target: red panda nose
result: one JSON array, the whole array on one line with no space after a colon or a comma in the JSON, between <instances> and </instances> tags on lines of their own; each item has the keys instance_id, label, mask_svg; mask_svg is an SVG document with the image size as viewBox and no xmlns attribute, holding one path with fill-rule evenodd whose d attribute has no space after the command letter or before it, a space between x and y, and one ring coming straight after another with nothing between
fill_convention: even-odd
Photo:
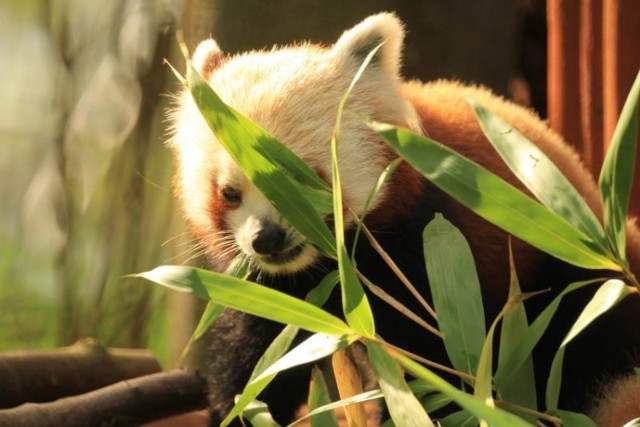
<instances>
[{"instance_id":1,"label":"red panda nose","mask_svg":"<svg viewBox=\"0 0 640 427\"><path fill-rule=\"evenodd\" d=\"M286 234L285 230L277 224L269 221L262 222L262 228L253 234L251 244L254 251L259 254L266 255L277 253L282 251L284 247Z\"/></svg>"}]
</instances>

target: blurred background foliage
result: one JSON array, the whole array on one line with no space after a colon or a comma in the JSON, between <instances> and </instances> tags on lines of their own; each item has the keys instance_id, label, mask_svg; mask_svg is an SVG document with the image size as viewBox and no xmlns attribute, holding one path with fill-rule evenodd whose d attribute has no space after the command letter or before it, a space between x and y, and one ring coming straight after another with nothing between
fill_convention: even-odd
<instances>
[{"instance_id":1,"label":"blurred background foliage","mask_svg":"<svg viewBox=\"0 0 640 427\"><path fill-rule=\"evenodd\" d=\"M426 80L443 77L483 83L544 113L545 89L544 1L491 0L483 3L458 0L344 2L337 0L115 0L100 2L85 0L8 0L0 3L0 180L0 350L50 347L69 344L82 337L96 337L108 346L151 347L165 367L174 365L200 314L193 300L125 276L164 264L181 264L189 259L191 240L173 200L171 158L163 143L167 136L164 114L170 105L170 94L178 91L178 83L163 63L164 57L183 70L175 39L175 28L184 28L188 48L212 34L227 53L305 39L329 44L343 31L370 14L383 10L395 10L408 26L405 75Z\"/></svg>"}]
</instances>

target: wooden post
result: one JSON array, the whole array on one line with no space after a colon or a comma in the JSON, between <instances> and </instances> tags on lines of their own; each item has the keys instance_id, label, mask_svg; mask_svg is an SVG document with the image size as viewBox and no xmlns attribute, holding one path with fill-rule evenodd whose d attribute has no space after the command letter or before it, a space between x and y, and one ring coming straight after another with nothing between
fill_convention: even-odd
<instances>
[{"instance_id":1,"label":"wooden post","mask_svg":"<svg viewBox=\"0 0 640 427\"><path fill-rule=\"evenodd\" d=\"M597 177L622 107L640 67L640 3L636 0L548 0L547 7L548 29L548 108L550 126L579 150L593 174ZM630 209L632 214L640 215L640 153L639 149Z\"/></svg>"}]
</instances>

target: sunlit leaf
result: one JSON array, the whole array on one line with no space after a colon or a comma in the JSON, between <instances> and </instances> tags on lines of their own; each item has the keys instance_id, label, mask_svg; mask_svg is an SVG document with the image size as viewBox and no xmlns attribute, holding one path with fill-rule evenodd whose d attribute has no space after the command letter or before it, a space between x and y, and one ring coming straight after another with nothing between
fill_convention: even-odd
<instances>
[{"instance_id":1,"label":"sunlit leaf","mask_svg":"<svg viewBox=\"0 0 640 427\"><path fill-rule=\"evenodd\" d=\"M412 426L419 427L433 426L433 423L418 400L412 392L404 379L403 373L397 364L393 359L379 344L372 342L367 342L366 344L370 361L379 383L380 388L383 392L389 413L396 426L401 427L408 427Z\"/></svg>"},{"instance_id":2,"label":"sunlit leaf","mask_svg":"<svg viewBox=\"0 0 640 427\"><path fill-rule=\"evenodd\" d=\"M346 347L350 342L350 337L345 335L340 336L317 333L304 341L278 360L254 379L253 382L257 382L266 377L292 367L318 360L331 354L338 350Z\"/></svg>"},{"instance_id":3,"label":"sunlit leaf","mask_svg":"<svg viewBox=\"0 0 640 427\"><path fill-rule=\"evenodd\" d=\"M509 124L472 100L469 100L484 133L505 162L518 178L544 206L571 224L596 242L602 250L606 252L607 244L603 228L595 215L575 188L553 162L547 157L545 153L532 142Z\"/></svg>"},{"instance_id":4,"label":"sunlit leaf","mask_svg":"<svg viewBox=\"0 0 640 427\"><path fill-rule=\"evenodd\" d=\"M268 368L279 360L288 350L298 332L299 328L292 325L287 325L268 347L254 368L249 381L236 401L235 405L223 421L222 426L227 425L251 402L268 386L275 376L275 374L267 376L258 381L253 381ZM338 281L338 276L337 271L333 271L325 276L323 280L306 295L305 300L310 303L316 306L322 306L327 300Z\"/></svg>"},{"instance_id":5,"label":"sunlit leaf","mask_svg":"<svg viewBox=\"0 0 640 427\"><path fill-rule=\"evenodd\" d=\"M374 187L370 192L365 203L364 212L359 221L356 228L351 257L353 261L355 258L355 252L357 247L357 243L364 224L364 218L371 204L387 181L393 173L402 162L402 158L398 157L385 168L379 178Z\"/></svg>"},{"instance_id":6,"label":"sunlit leaf","mask_svg":"<svg viewBox=\"0 0 640 427\"><path fill-rule=\"evenodd\" d=\"M278 423L274 421L273 417L271 415L267 406L264 402L256 401L252 401L246 408L243 412L243 417L250 422L251 425L255 427L279 427Z\"/></svg>"},{"instance_id":7,"label":"sunlit leaf","mask_svg":"<svg viewBox=\"0 0 640 427\"><path fill-rule=\"evenodd\" d=\"M553 360L552 365L547 384L546 397L546 401L547 409L552 411L558 409L558 400L560 391L562 372L562 365L567 344L581 332L591 323L614 306L632 292L632 288L628 286L623 282L615 278L604 283L585 307L561 344Z\"/></svg>"},{"instance_id":8,"label":"sunlit leaf","mask_svg":"<svg viewBox=\"0 0 640 427\"><path fill-rule=\"evenodd\" d=\"M309 303L270 288L247 281L222 274L196 268L180 266L162 266L150 271L136 275L173 289L191 293L198 297L205 299L209 298L213 302L251 314L285 324L291 324L313 332L337 335L351 335L355 332L340 319L321 309Z\"/></svg>"},{"instance_id":9,"label":"sunlit leaf","mask_svg":"<svg viewBox=\"0 0 640 427\"><path fill-rule=\"evenodd\" d=\"M195 330L194 334L194 338L197 339L201 337L209 328L221 313L224 309L224 305L217 304L209 301L203 313Z\"/></svg>"},{"instance_id":10,"label":"sunlit leaf","mask_svg":"<svg viewBox=\"0 0 640 427\"><path fill-rule=\"evenodd\" d=\"M485 320L479 281L474 262L468 243L460 231L456 228L439 213L425 228L423 234L423 246L427 272L435 309L438 314L438 326L444 337L444 344L452 364L456 369L471 375L475 375L486 332L485 327Z\"/></svg>"},{"instance_id":11,"label":"sunlit leaf","mask_svg":"<svg viewBox=\"0 0 640 427\"><path fill-rule=\"evenodd\" d=\"M344 215L338 157L338 147L340 136L342 115L346 103L351 91L380 46L380 44L369 53L345 92L338 106L335 128L331 143L333 197L333 209L335 229L335 241L342 289L343 307L344 314L348 324L363 337L375 337L375 327L373 315L368 299L356 274L354 266L349 257L345 246L344 231Z\"/></svg>"},{"instance_id":12,"label":"sunlit leaf","mask_svg":"<svg viewBox=\"0 0 640 427\"><path fill-rule=\"evenodd\" d=\"M446 146L402 128L376 123L369 125L384 138L390 146L434 184L458 201L482 217L537 248L569 263L586 268L620 270L620 266L608 258L589 237L518 190L510 184L473 162L456 153Z\"/></svg>"},{"instance_id":13,"label":"sunlit leaf","mask_svg":"<svg viewBox=\"0 0 640 427\"><path fill-rule=\"evenodd\" d=\"M349 342L347 337L334 336L330 336L322 334L316 334L305 341L277 360L267 368L261 371L254 371L252 378L245 388L232 409L220 425L226 426L252 401L265 389L278 373L284 370L323 358L340 348L344 348Z\"/></svg>"},{"instance_id":14,"label":"sunlit leaf","mask_svg":"<svg viewBox=\"0 0 640 427\"><path fill-rule=\"evenodd\" d=\"M201 317L187 348L188 349L192 341L201 337L210 327L218 316L222 313L224 306L209 301L202 316ZM249 265L248 260L244 257L239 257L233 261L225 273L239 278L244 278L247 274Z\"/></svg>"},{"instance_id":15,"label":"sunlit leaf","mask_svg":"<svg viewBox=\"0 0 640 427\"><path fill-rule=\"evenodd\" d=\"M326 184L303 162L295 157L289 150L263 130L222 101L209 85L190 65L187 71L188 87L197 106L219 141L247 177L269 200L284 218L311 241L326 255L331 257L335 257L335 244L332 234L318 212L327 214L326 209L330 205L331 195L327 189L324 201L315 209L308 199L317 199L320 191L326 190ZM312 189L306 193L301 183Z\"/></svg>"},{"instance_id":16,"label":"sunlit leaf","mask_svg":"<svg viewBox=\"0 0 640 427\"><path fill-rule=\"evenodd\" d=\"M324 377L323 372L316 366L313 371L308 401L309 414L316 409L322 407L331 403L329 392ZM311 427L338 427L338 422L336 417L334 411L322 411L310 417L310 421Z\"/></svg>"},{"instance_id":17,"label":"sunlit leaf","mask_svg":"<svg viewBox=\"0 0 640 427\"><path fill-rule=\"evenodd\" d=\"M621 113L602 167L599 182L604 211L605 229L608 237L618 258L626 263L626 225L627 213L635 166L638 122L638 102L640 95L640 72L639 72L632 87Z\"/></svg>"},{"instance_id":18,"label":"sunlit leaf","mask_svg":"<svg viewBox=\"0 0 640 427\"><path fill-rule=\"evenodd\" d=\"M401 354L393 352L392 357L397 361L410 373L415 377L423 379L429 383L440 392L449 397L460 406L468 411L479 419L487 422L493 427L519 427L529 426L529 423L516 416L498 408L492 408L486 405L483 401L456 388L423 366Z\"/></svg>"},{"instance_id":19,"label":"sunlit leaf","mask_svg":"<svg viewBox=\"0 0 640 427\"><path fill-rule=\"evenodd\" d=\"M325 411L333 410L354 403L361 403L377 399L381 399L385 397L380 390L376 388L376 390L367 391L354 396L331 403L315 409L292 424L293 425L309 417ZM418 380L414 380L408 383L410 390L417 396L435 392L435 388L428 384L426 381L420 379ZM452 400L438 393L438 396L441 396L437 402L434 398L433 407L428 403L430 408L435 407L435 409L440 408L440 404L444 399L448 403ZM425 408L426 408L425 403L421 402Z\"/></svg>"}]
</instances>

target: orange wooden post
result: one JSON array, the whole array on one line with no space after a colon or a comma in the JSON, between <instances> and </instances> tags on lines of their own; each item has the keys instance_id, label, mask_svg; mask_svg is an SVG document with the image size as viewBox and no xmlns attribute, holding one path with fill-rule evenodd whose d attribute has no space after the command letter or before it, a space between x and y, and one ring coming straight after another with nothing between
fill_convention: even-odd
<instances>
[{"instance_id":1,"label":"orange wooden post","mask_svg":"<svg viewBox=\"0 0 640 427\"><path fill-rule=\"evenodd\" d=\"M588 166L597 177L622 107L640 66L640 2L636 0L547 0L548 31L548 108L550 125L580 151ZM637 165L631 201L631 209L634 214L640 214L640 150L636 160Z\"/></svg>"}]
</instances>

